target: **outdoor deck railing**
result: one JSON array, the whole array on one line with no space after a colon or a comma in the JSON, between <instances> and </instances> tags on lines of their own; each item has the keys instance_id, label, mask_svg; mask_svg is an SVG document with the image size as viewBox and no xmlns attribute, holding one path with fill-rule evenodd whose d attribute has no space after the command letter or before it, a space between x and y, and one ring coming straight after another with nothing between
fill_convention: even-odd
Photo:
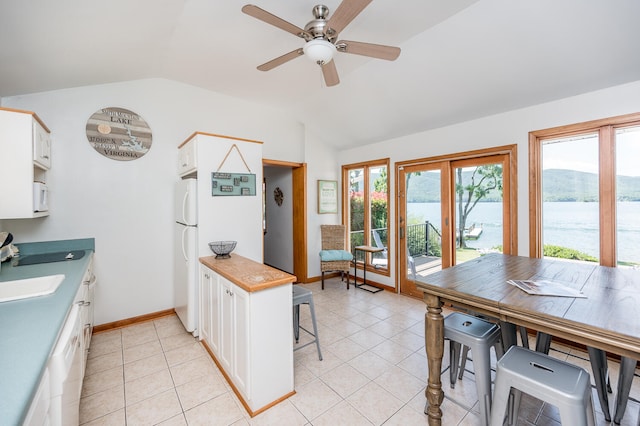
<instances>
[{"instance_id":1,"label":"outdoor deck railing","mask_svg":"<svg viewBox=\"0 0 640 426\"><path fill-rule=\"evenodd\" d=\"M405 235L408 251L410 256L432 255L435 248L433 245L439 241L440 233L429 221L425 222L406 226ZM354 231L350 232L350 237L351 247L364 244L364 231ZM371 230L378 233L384 247L388 247L388 237L386 228L379 228ZM370 239L371 244L375 244L373 234ZM376 253L375 257L380 255Z\"/></svg>"}]
</instances>

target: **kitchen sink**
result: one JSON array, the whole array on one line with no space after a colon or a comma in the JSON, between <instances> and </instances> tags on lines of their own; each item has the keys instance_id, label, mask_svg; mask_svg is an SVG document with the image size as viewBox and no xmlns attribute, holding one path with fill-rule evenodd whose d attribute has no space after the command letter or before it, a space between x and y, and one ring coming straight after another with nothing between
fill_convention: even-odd
<instances>
[{"instance_id":1,"label":"kitchen sink","mask_svg":"<svg viewBox=\"0 0 640 426\"><path fill-rule=\"evenodd\" d=\"M68 251L48 253L36 254L16 257L13 264L15 266L21 266L48 263L81 259L85 255L85 250L77 250L75 251Z\"/></svg>"},{"instance_id":2,"label":"kitchen sink","mask_svg":"<svg viewBox=\"0 0 640 426\"><path fill-rule=\"evenodd\" d=\"M62 274L53 275L24 279L0 282L0 302L4 302L34 297L47 295L55 292L66 276Z\"/></svg>"}]
</instances>

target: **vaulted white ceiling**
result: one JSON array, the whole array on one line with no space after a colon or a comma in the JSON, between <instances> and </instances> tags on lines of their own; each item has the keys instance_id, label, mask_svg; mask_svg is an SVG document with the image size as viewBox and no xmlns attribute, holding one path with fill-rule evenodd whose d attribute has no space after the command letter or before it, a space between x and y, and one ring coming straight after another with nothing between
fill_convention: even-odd
<instances>
[{"instance_id":1,"label":"vaulted white ceiling","mask_svg":"<svg viewBox=\"0 0 640 426\"><path fill-rule=\"evenodd\" d=\"M334 87L325 87L319 67L303 56L265 73L257 70L256 66L304 45L303 40L240 12L245 2L214 0L28 0L20 1L0 0L0 96L11 96L81 86L157 77L171 79L247 100L285 109L314 131L320 131L338 147L357 146L616 85L640 79L640 0L375 0L343 30L339 38L401 47L400 58L392 62L339 53L335 59L341 83ZM320 0L252 0L256 5L302 28L312 17L311 9ZM322 3L335 11L341 0L327 0Z\"/></svg>"}]
</instances>

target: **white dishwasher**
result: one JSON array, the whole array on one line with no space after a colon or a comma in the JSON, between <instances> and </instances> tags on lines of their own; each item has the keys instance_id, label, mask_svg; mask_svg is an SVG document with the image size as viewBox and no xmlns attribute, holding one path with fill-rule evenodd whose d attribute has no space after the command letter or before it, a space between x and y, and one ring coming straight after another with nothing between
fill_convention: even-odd
<instances>
[{"instance_id":1,"label":"white dishwasher","mask_svg":"<svg viewBox=\"0 0 640 426\"><path fill-rule=\"evenodd\" d=\"M78 303L74 303L54 350L49 365L51 385L51 424L64 426L68 425L75 426L79 425L79 405L82 387L83 371L83 354L81 349L82 329L80 310Z\"/></svg>"},{"instance_id":2,"label":"white dishwasher","mask_svg":"<svg viewBox=\"0 0 640 426\"><path fill-rule=\"evenodd\" d=\"M80 312L82 332L82 343L81 347L83 352L83 377L86 366L93 329L94 319L94 308L93 304L97 279L93 272L93 254L91 254L91 260L83 277L82 286L76 298L81 304Z\"/></svg>"}]
</instances>

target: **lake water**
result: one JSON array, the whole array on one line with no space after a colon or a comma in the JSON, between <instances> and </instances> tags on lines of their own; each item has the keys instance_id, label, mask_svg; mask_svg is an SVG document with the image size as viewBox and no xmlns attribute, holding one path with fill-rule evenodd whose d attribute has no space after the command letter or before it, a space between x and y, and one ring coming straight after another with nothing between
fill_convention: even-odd
<instances>
[{"instance_id":1,"label":"lake water","mask_svg":"<svg viewBox=\"0 0 640 426\"><path fill-rule=\"evenodd\" d=\"M544 206L544 229L543 242L549 244L572 248L599 258L599 239L598 230L599 224L597 203L571 202L546 202ZM618 203L617 211L618 229L618 257L621 261L640 262L640 202ZM502 244L502 204L495 202L482 202L477 204L470 214L467 220L467 227L474 223L483 225L483 232L478 240L467 240L467 246L484 250ZM407 208L409 223L429 221L440 230L440 203L409 203Z\"/></svg>"}]
</instances>

